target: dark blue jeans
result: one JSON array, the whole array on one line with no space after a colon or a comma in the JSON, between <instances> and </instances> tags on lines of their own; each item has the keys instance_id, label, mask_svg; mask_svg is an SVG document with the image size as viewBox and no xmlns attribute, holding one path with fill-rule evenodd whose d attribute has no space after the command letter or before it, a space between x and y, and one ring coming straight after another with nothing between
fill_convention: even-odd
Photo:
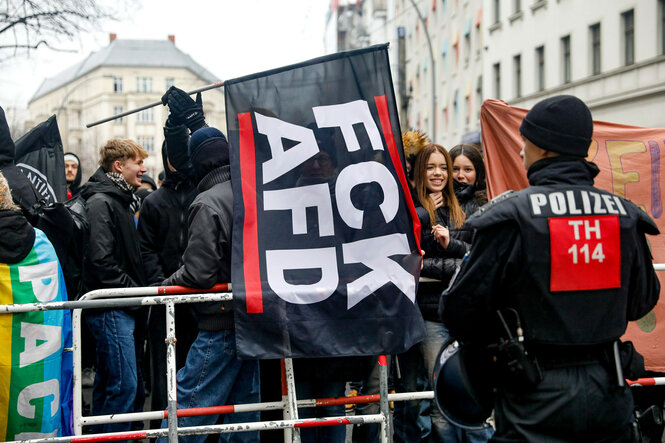
<instances>
[{"instance_id":1,"label":"dark blue jeans","mask_svg":"<svg viewBox=\"0 0 665 443\"><path fill-rule=\"evenodd\" d=\"M239 360L236 355L234 330L228 331L200 331L189 351L185 366L177 372L177 400L178 409L203 407L260 402L259 364L257 360ZM259 431L219 434L219 442L236 442L259 443ZM181 417L178 421L178 427L213 425L217 423L218 415L207 415L205 416ZM260 411L228 414L224 416L224 424L260 421ZM179 441L189 443L202 442L206 439L206 435L180 436ZM162 428L168 428L168 420L162 420ZM160 438L158 442L167 442L166 438Z\"/></svg>"},{"instance_id":2,"label":"dark blue jeans","mask_svg":"<svg viewBox=\"0 0 665 443\"><path fill-rule=\"evenodd\" d=\"M92 411L94 415L102 415L134 412L134 404L138 383L134 336L135 324L135 318L122 310L111 310L99 312L91 310L86 315L88 326L96 341L97 361L97 369L94 381ZM131 423L127 423L112 423L99 425L94 432L111 432L130 431Z\"/></svg>"}]
</instances>

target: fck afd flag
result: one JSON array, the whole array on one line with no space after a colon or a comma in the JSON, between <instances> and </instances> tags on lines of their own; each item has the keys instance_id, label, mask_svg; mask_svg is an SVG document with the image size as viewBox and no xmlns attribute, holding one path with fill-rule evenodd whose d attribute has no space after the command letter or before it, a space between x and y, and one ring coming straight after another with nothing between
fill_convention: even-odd
<instances>
[{"instance_id":1,"label":"fck afd flag","mask_svg":"<svg viewBox=\"0 0 665 443\"><path fill-rule=\"evenodd\" d=\"M371 355L401 353L424 338L424 323L414 299L420 271L419 224L406 181L400 134L386 44L333 55L225 82L227 125L230 142L234 208L232 277L238 354L243 358L262 358Z\"/></svg>"}]
</instances>

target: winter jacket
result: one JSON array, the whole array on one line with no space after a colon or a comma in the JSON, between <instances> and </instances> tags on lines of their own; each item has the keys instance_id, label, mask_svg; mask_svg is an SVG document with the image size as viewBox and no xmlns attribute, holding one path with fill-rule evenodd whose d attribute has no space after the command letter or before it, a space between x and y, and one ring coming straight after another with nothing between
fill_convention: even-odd
<instances>
[{"instance_id":1,"label":"winter jacket","mask_svg":"<svg viewBox=\"0 0 665 443\"><path fill-rule=\"evenodd\" d=\"M86 201L86 212L90 227L90 235L88 248L84 260L83 282L84 292L104 288L120 288L145 286L147 282L144 275L143 266L133 214L130 209L133 197L131 192L122 190L109 179L103 169L99 168L82 188L81 195Z\"/></svg>"},{"instance_id":2,"label":"winter jacket","mask_svg":"<svg viewBox=\"0 0 665 443\"><path fill-rule=\"evenodd\" d=\"M417 295L417 301L424 319L430 321L441 322L438 311L441 294L447 287L461 260L469 249L474 232L465 225L458 228L452 228L448 206L438 208L436 212L436 219L437 223L450 228L450 241L447 249L443 249L431 233L431 226L426 225L422 227L421 236L421 247L425 252L421 276L438 280L437 282L427 281L420 282ZM478 206L474 199L474 187L454 181L454 189L460 205L467 217L477 210Z\"/></svg>"},{"instance_id":3,"label":"winter jacket","mask_svg":"<svg viewBox=\"0 0 665 443\"><path fill-rule=\"evenodd\" d=\"M0 106L0 171L7 180L11 191L12 197L15 203L20 206L24 214L30 223L36 224L36 215L32 207L40 200L40 196L30 180L19 169L15 164L15 145L11 137L10 132L3 109Z\"/></svg>"},{"instance_id":4,"label":"winter jacket","mask_svg":"<svg viewBox=\"0 0 665 443\"><path fill-rule=\"evenodd\" d=\"M0 210L0 231L3 235L0 235L0 263L13 264L21 262L28 254L32 250L35 239L35 230L20 212L11 210Z\"/></svg>"},{"instance_id":5,"label":"winter jacket","mask_svg":"<svg viewBox=\"0 0 665 443\"><path fill-rule=\"evenodd\" d=\"M159 283L172 274L182 265L182 256L187 244L188 233L187 220L188 209L198 192L192 181L169 169L165 157L166 149L161 149L165 168L165 177L161 187L147 196L143 202L138 223L138 233L142 258L148 284Z\"/></svg>"},{"instance_id":6,"label":"winter jacket","mask_svg":"<svg viewBox=\"0 0 665 443\"><path fill-rule=\"evenodd\" d=\"M213 170L202 179L198 186L200 193L195 199L189 209L188 226L188 242L183 257L183 265L172 275L163 282L164 286L176 285L204 289L208 289L218 283L229 283L231 279L231 248L233 213L233 196L231 182L230 167L226 165ZM220 302L196 303L195 308L199 329L212 331L233 329L233 313L226 309L227 303Z\"/></svg>"}]
</instances>

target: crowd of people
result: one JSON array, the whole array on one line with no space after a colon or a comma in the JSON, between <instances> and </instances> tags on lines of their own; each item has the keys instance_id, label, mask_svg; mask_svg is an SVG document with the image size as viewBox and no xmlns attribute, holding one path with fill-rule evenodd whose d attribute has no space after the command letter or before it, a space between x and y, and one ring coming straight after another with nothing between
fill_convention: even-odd
<instances>
[{"instance_id":1,"label":"crowd of people","mask_svg":"<svg viewBox=\"0 0 665 443\"><path fill-rule=\"evenodd\" d=\"M626 210L608 222L594 214L578 223L601 221L621 247L605 255L620 255L619 265L604 270L620 275L619 284L587 288L575 273L563 291L550 286L550 265L556 246L550 243L549 231L556 216L577 224L567 213L537 218L530 204L558 192L575 199L580 190L602 192L592 187L597 168L585 159L591 138L592 120L585 104L572 96L560 96L536 104L519 128L524 140L523 159L531 186L522 192L505 195L487 205L486 176L482 153L475 144L462 144L446 149L415 129L401 135L412 198L421 221L422 273L416 299L425 322L426 338L402 354L391 356L391 389L401 392L431 390L438 351L453 339L490 344L497 338L491 325L497 310L512 309L520 314L529 351L541 361L538 380L527 394L509 383L498 382L495 424L471 430L453 424L433 402L412 400L393 406L393 439L397 442L456 442L569 440L567 432L625 442L632 431L632 401L626 387L616 387L606 361L610 346L624 333L627 321L641 317L655 305L660 289L643 235L658 233L650 217L625 200L618 202ZM194 99L174 86L161 99L171 110L165 125L162 152L164 171L159 188L147 174L142 162L149 154L133 140L109 140L99 151L99 167L83 185L80 158L69 152L64 157L69 200L84 200L90 229L79 294L69 294L70 300L94 289L179 285L204 289L230 281L233 204L228 141L221 131L206 125L200 94ZM83 338L83 367L93 370L91 415L104 415L143 411L147 381L151 389L151 410L166 409L166 360L164 308L86 309ZM236 358L233 312L229 304L219 302L176 306L178 409L276 400L260 373L265 363ZM371 361L362 379L307 378L326 369L301 363L295 370L304 377L297 388L300 397L330 397L378 392L378 372ZM10 160L0 165L0 187L8 180L14 202L0 202L0 220L25 212L28 223L36 197ZM232 414L179 418L179 427L260 421L259 411ZM347 435L343 425L302 430L302 442L344 442ZM335 159L323 152L311 161L308 180L334 173ZM353 442L378 442L379 425L359 425L353 431ZM268 441L256 431L220 435L220 441ZM141 423L112 423L94 426L93 432L128 431ZM328 408L323 416L344 414L344 406ZM597 399L584 405L586 414L577 414L583 397ZM205 441L206 435L181 437L183 441ZM371 413L371 406L357 406L355 414ZM10 143L8 131L0 132L0 143ZM602 406L613 413L594 414L593 409ZM561 229L558 240L569 240ZM166 420L151 427L168 427ZM5 261L22 260L23 253ZM600 325L609 316L613 322Z\"/></svg>"}]
</instances>

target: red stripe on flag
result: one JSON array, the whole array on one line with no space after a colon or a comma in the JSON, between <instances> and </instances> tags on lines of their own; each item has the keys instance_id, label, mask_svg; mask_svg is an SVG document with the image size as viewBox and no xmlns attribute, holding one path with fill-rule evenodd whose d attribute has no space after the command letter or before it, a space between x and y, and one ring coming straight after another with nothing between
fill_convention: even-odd
<instances>
[{"instance_id":1,"label":"red stripe on flag","mask_svg":"<svg viewBox=\"0 0 665 443\"><path fill-rule=\"evenodd\" d=\"M246 308L248 313L263 313L261 279L259 261L258 235L257 224L256 179L255 147L251 117L250 113L238 114L240 145L240 163L243 201L244 205L243 246L243 261L246 298Z\"/></svg>"},{"instance_id":2,"label":"red stripe on flag","mask_svg":"<svg viewBox=\"0 0 665 443\"><path fill-rule=\"evenodd\" d=\"M420 252L420 223L411 195L410 189L400 159L395 141L395 137L391 125L386 96L375 97L378 112L383 133L393 165L403 190L409 211L413 221L413 226L416 244Z\"/></svg>"}]
</instances>

